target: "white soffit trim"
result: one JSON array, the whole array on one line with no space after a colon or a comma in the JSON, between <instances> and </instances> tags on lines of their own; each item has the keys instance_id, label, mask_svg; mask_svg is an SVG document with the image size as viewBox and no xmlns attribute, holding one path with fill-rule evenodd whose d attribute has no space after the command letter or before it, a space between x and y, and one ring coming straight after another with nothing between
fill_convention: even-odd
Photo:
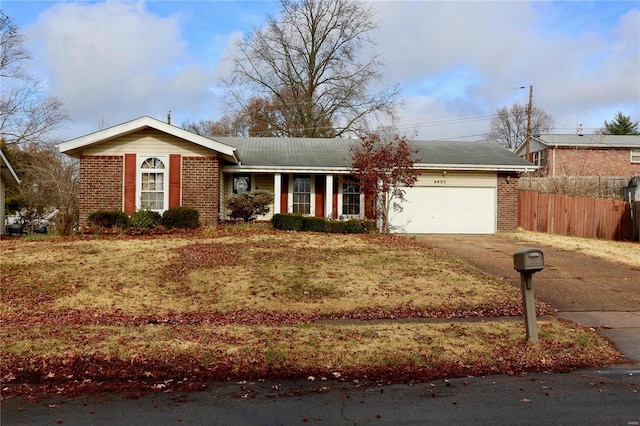
<instances>
[{"instance_id":1,"label":"white soffit trim","mask_svg":"<svg viewBox=\"0 0 640 426\"><path fill-rule=\"evenodd\" d=\"M539 167L532 164L531 166L503 165L480 165L458 164L415 164L414 168L418 170L448 170L471 171L501 171L524 172L536 171Z\"/></svg>"},{"instance_id":2,"label":"white soffit trim","mask_svg":"<svg viewBox=\"0 0 640 426\"><path fill-rule=\"evenodd\" d=\"M11 177L18 185L20 182L20 180L3 152L0 149L0 169L3 175L8 182Z\"/></svg>"}]
</instances>

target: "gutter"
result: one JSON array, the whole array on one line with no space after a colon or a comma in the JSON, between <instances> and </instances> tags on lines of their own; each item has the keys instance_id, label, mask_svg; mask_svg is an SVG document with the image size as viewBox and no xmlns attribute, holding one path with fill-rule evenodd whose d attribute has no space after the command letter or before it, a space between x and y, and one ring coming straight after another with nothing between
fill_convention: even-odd
<instances>
[{"instance_id":1,"label":"gutter","mask_svg":"<svg viewBox=\"0 0 640 426\"><path fill-rule=\"evenodd\" d=\"M254 166L243 166L239 163L238 165L228 166L223 166L222 171L226 173L233 172L271 173L310 173L314 174L331 173L350 173L352 168L340 167L313 168L302 166L280 166L276 167Z\"/></svg>"},{"instance_id":2,"label":"gutter","mask_svg":"<svg viewBox=\"0 0 640 426\"><path fill-rule=\"evenodd\" d=\"M540 167L535 165L527 166L501 165L488 165L484 166L480 165L454 164L430 164L428 165L419 165L415 166L415 169L420 170L431 170L466 171L496 171L519 172L529 172L537 170Z\"/></svg>"},{"instance_id":3,"label":"gutter","mask_svg":"<svg viewBox=\"0 0 640 426\"><path fill-rule=\"evenodd\" d=\"M239 173L243 172L260 173L308 173L312 174L335 173L351 173L352 168L342 167L335 167L317 168L301 166L270 167L258 166L249 166L235 165L233 166L223 166L222 171L226 173ZM420 171L471 171L512 172L531 172L536 170L540 167L534 165L528 166L497 165L487 166L467 165L435 164L417 165L413 168Z\"/></svg>"}]
</instances>

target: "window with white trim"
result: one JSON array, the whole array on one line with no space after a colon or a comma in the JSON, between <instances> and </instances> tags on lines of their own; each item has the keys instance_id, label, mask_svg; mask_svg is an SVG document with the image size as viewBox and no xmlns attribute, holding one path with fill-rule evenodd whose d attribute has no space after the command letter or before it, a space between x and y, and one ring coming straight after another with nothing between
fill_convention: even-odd
<instances>
[{"instance_id":1,"label":"window with white trim","mask_svg":"<svg viewBox=\"0 0 640 426\"><path fill-rule=\"evenodd\" d=\"M640 149L631 149L631 162L634 163L640 163Z\"/></svg>"},{"instance_id":2,"label":"window with white trim","mask_svg":"<svg viewBox=\"0 0 640 426\"><path fill-rule=\"evenodd\" d=\"M139 205L137 206L139 210L147 210L163 212L168 202L167 184L168 174L166 167L167 162L166 158L150 157L141 157L142 159L139 168L139 197Z\"/></svg>"},{"instance_id":3,"label":"window with white trim","mask_svg":"<svg viewBox=\"0 0 640 426\"><path fill-rule=\"evenodd\" d=\"M312 193L311 176L307 175L299 175L293 177L292 190L292 213L307 215L312 213L311 205L312 197L311 198Z\"/></svg>"},{"instance_id":4,"label":"window with white trim","mask_svg":"<svg viewBox=\"0 0 640 426\"><path fill-rule=\"evenodd\" d=\"M532 163L536 165L537 166L544 166L546 163L546 150L541 150L532 153Z\"/></svg>"},{"instance_id":5,"label":"window with white trim","mask_svg":"<svg viewBox=\"0 0 640 426\"><path fill-rule=\"evenodd\" d=\"M341 215L358 216L361 214L361 196L359 183L356 177L345 177L342 183L342 204Z\"/></svg>"},{"instance_id":6,"label":"window with white trim","mask_svg":"<svg viewBox=\"0 0 640 426\"><path fill-rule=\"evenodd\" d=\"M234 195L242 194L251 190L251 175L233 175L233 186L232 191Z\"/></svg>"}]
</instances>

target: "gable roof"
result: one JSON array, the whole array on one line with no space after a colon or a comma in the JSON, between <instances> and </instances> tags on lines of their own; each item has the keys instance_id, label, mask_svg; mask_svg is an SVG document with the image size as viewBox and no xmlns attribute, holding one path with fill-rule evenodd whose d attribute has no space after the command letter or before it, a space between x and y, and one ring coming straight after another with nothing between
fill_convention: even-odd
<instances>
[{"instance_id":1,"label":"gable roof","mask_svg":"<svg viewBox=\"0 0 640 426\"><path fill-rule=\"evenodd\" d=\"M237 163L235 148L205 137L196 134L147 116L146 116L105 129L74 139L64 142L58 145L60 152L77 157L83 148L96 144L147 128L151 128L212 150L219 153L229 161Z\"/></svg>"},{"instance_id":2,"label":"gable roof","mask_svg":"<svg viewBox=\"0 0 640 426\"><path fill-rule=\"evenodd\" d=\"M640 148L640 135L622 135L576 134L543 134L530 137L532 142L542 147L558 147L581 148L604 149L633 149ZM524 143L517 148L515 152L520 155L524 154L526 148Z\"/></svg>"},{"instance_id":3,"label":"gable roof","mask_svg":"<svg viewBox=\"0 0 640 426\"><path fill-rule=\"evenodd\" d=\"M3 181L9 184L19 184L20 180L12 167L4 153L0 149L0 173Z\"/></svg>"},{"instance_id":4,"label":"gable roof","mask_svg":"<svg viewBox=\"0 0 640 426\"><path fill-rule=\"evenodd\" d=\"M254 171L276 171L325 170L346 171L350 170L351 148L361 142L357 139L322 139L314 138L223 137L215 139L223 143L237 148L240 164L228 167L226 169ZM448 169L510 171L531 171L538 168L506 149L493 142L411 141L411 145L418 150L414 158L421 160L414 165L420 169Z\"/></svg>"}]
</instances>

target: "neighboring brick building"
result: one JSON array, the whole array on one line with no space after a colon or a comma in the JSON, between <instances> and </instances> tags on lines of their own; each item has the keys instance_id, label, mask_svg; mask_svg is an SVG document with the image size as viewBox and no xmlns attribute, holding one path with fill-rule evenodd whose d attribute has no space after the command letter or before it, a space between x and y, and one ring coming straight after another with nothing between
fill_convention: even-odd
<instances>
[{"instance_id":1,"label":"neighboring brick building","mask_svg":"<svg viewBox=\"0 0 640 426\"><path fill-rule=\"evenodd\" d=\"M62 143L59 147L61 152L80 159L80 225L84 227L89 214L98 210L118 210L130 214L141 209L149 209L160 213L172 207L186 206L198 209L203 226L211 226L229 217L226 207L228 198L241 192L260 189L272 192L275 200L270 213L260 219L269 219L275 213L293 212L321 217L342 218L363 217L370 211L364 207L370 204L350 177L351 147L360 141L341 139L223 137L212 140L148 117L142 118ZM485 234L513 230L517 228L518 177L520 173L534 170L535 166L492 142L412 141L420 160L413 166L421 172L415 187L407 188L402 211L394 212L391 222L400 232L415 233L470 233Z\"/></svg>"},{"instance_id":2,"label":"neighboring brick building","mask_svg":"<svg viewBox=\"0 0 640 426\"><path fill-rule=\"evenodd\" d=\"M530 154L530 161L539 166L538 175L550 177L564 176L573 177L631 177L640 175L640 135L586 135L575 134L571 135L549 134L532 136L529 150ZM526 146L522 143L514 153L522 158L526 158Z\"/></svg>"}]
</instances>

